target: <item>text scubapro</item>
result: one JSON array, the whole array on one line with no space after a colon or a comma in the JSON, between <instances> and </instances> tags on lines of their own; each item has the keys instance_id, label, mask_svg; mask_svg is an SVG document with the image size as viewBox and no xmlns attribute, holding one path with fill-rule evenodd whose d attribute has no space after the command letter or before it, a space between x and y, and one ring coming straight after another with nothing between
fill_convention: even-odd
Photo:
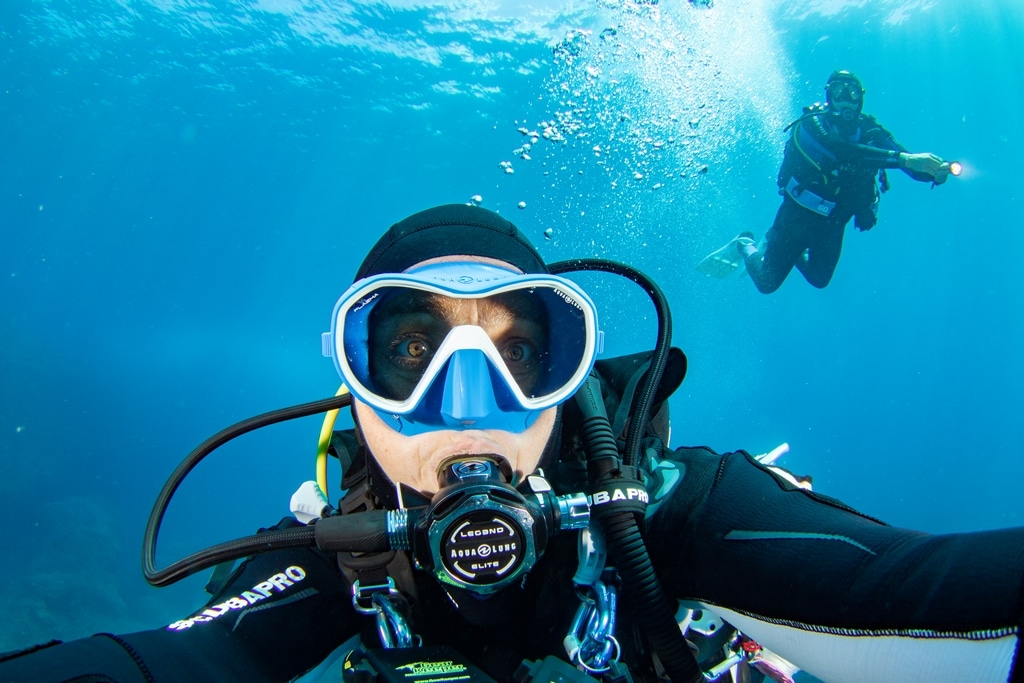
<instances>
[{"instance_id":1,"label":"text scubapro","mask_svg":"<svg viewBox=\"0 0 1024 683\"><path fill-rule=\"evenodd\" d=\"M233 610L240 610L270 597L275 594L283 593L306 577L306 572L302 567L292 565L282 572L277 573L258 583L249 590L222 602L207 608L192 617L172 623L166 628L176 631L184 631L199 623L210 622Z\"/></svg>"}]
</instances>

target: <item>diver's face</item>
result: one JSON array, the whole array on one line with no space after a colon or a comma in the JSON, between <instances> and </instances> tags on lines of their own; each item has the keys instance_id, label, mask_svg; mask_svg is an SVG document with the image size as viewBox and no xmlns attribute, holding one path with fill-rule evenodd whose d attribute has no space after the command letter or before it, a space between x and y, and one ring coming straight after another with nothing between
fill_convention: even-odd
<instances>
[{"instance_id":1,"label":"diver's face","mask_svg":"<svg viewBox=\"0 0 1024 683\"><path fill-rule=\"evenodd\" d=\"M486 333L523 392L530 396L540 373L539 351L548 347L548 331L541 315L529 297L516 292L484 299L458 299L421 291L409 291L380 304L369 338L370 371L375 385L391 397L408 397L449 330L460 325L475 325ZM556 406L542 411L530 427L519 433L497 430L437 430L410 436L401 434L384 423L372 408L354 399L353 404L365 443L391 482L405 484L428 494L437 491L437 470L450 458L463 455L494 454L508 461L519 480L536 469L555 424ZM474 261L494 263L490 258L446 257L430 261Z\"/></svg>"},{"instance_id":2,"label":"diver's face","mask_svg":"<svg viewBox=\"0 0 1024 683\"><path fill-rule=\"evenodd\" d=\"M845 121L851 121L857 119L863 107L863 90L854 83L838 82L829 87L827 91L830 107Z\"/></svg>"}]
</instances>

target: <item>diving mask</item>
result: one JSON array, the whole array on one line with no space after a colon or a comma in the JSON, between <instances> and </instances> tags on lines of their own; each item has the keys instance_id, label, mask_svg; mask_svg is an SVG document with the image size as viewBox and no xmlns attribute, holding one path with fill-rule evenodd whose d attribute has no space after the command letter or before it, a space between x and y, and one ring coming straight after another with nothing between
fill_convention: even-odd
<instances>
[{"instance_id":1,"label":"diving mask","mask_svg":"<svg viewBox=\"0 0 1024 683\"><path fill-rule=\"evenodd\" d=\"M859 105L863 97L864 92L861 86L851 81L836 81L828 86L828 94L831 102L846 102L855 103Z\"/></svg>"},{"instance_id":2,"label":"diving mask","mask_svg":"<svg viewBox=\"0 0 1024 683\"><path fill-rule=\"evenodd\" d=\"M324 335L324 354L331 355L342 378L354 397L373 408L383 421L397 431L409 435L442 429L497 429L519 433L528 428L542 411L568 400L585 381L603 344L593 303L579 287L565 278L543 274L521 274L501 267L475 262L446 262L422 266L400 274L381 274L355 282L335 305L330 333Z\"/></svg>"},{"instance_id":3,"label":"diving mask","mask_svg":"<svg viewBox=\"0 0 1024 683\"><path fill-rule=\"evenodd\" d=\"M858 83L851 81L844 81L840 80L829 84L827 90L829 106L834 113L841 117L843 121L849 124L855 122L859 117L863 104L863 89Z\"/></svg>"}]
</instances>

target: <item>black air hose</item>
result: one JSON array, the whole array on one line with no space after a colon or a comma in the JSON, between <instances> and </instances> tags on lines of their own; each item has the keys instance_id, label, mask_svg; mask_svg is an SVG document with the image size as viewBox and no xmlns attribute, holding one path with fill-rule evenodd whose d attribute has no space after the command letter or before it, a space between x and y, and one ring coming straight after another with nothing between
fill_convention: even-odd
<instances>
[{"instance_id":1,"label":"black air hose","mask_svg":"<svg viewBox=\"0 0 1024 683\"><path fill-rule=\"evenodd\" d=\"M621 510L598 514L604 526L609 552L622 577L625 590L646 633L673 682L704 682L704 677L674 618L674 602L664 593L652 565L633 511ZM550 264L549 269L554 274L587 270L612 273L628 278L645 290L654 305L658 319L657 340L644 383L638 390L624 448L623 465L632 466L639 464L641 444L657 390L666 366L672 331L671 311L660 287L644 274L624 264L600 259L577 259ZM598 380L592 377L575 396L584 418L581 430L586 448L591 486L595 489L622 475L616 441L606 414Z\"/></svg>"},{"instance_id":2,"label":"black air hose","mask_svg":"<svg viewBox=\"0 0 1024 683\"><path fill-rule=\"evenodd\" d=\"M284 529L276 529L219 544L188 556L160 570L150 567L146 571L146 579L152 586L161 587L170 585L199 571L228 561L235 560L262 552L291 547L311 547L315 545L315 526L303 526Z\"/></svg>"},{"instance_id":3,"label":"black air hose","mask_svg":"<svg viewBox=\"0 0 1024 683\"><path fill-rule=\"evenodd\" d=\"M187 475L210 453L228 441L258 428L343 407L351 402L351 395L345 394L266 413L244 420L222 430L196 447L173 472L158 495L145 528L142 557L143 571L147 582L155 586L166 586L200 570L228 560L245 557L256 552L299 545L314 546L312 534L301 542L296 541L300 536L295 529L277 530L218 545L196 553L159 571L155 566L156 546L161 524L170 500Z\"/></svg>"},{"instance_id":4,"label":"black air hose","mask_svg":"<svg viewBox=\"0 0 1024 683\"><path fill-rule=\"evenodd\" d=\"M666 298L658 285L638 270L614 261L599 259L574 259L550 264L549 269L552 274L580 271L608 272L627 278L642 288L651 300L657 315L657 338L644 383L637 391L626 439L622 460L625 465L637 465L640 460L641 444L650 415L655 396L666 366L671 343L672 329L671 312Z\"/></svg>"},{"instance_id":5,"label":"black air hose","mask_svg":"<svg viewBox=\"0 0 1024 683\"><path fill-rule=\"evenodd\" d=\"M592 505L591 512L601 522L610 556L621 577L628 601L671 680L675 683L696 683L705 679L674 618L674 604L663 591L650 559L633 510L613 507ZM635 481L619 465L617 445L601 397L599 380L592 375L575 397L584 415L581 431L587 454L592 491L605 490L611 485Z\"/></svg>"}]
</instances>

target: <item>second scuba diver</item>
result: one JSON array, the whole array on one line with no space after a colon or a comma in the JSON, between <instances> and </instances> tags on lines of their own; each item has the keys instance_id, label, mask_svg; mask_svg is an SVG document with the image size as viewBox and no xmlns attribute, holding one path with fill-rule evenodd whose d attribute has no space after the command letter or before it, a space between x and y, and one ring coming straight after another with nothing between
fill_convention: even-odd
<instances>
[{"instance_id":1,"label":"second scuba diver","mask_svg":"<svg viewBox=\"0 0 1024 683\"><path fill-rule=\"evenodd\" d=\"M795 665L830 683L874 681L1020 681L1024 528L936 536L889 526L818 493L742 451L720 455L706 448L668 447L667 399L684 379L686 358L671 342L671 317L661 291L641 274L615 262L582 260L548 265L511 222L478 206L448 205L422 211L394 224L374 246L335 307L323 345L350 391L355 430L324 431L344 470L340 493L322 480L292 502L295 515L251 537L215 547L158 570L153 565L159 521L175 488L201 457L231 437L275 421L337 409L350 401L345 395L250 419L205 441L171 476L148 524L143 564L150 583L162 586L201 569L248 557L222 581L212 581L207 605L165 627L122 635L105 634L0 656L1 681L345 681L349 683L397 681L675 683L717 680L737 664L745 681L789 681ZM603 342L594 304L580 286L556 273L592 269L623 275L644 287L658 311L659 329L654 351L597 360Z\"/></svg>"},{"instance_id":2,"label":"second scuba diver","mask_svg":"<svg viewBox=\"0 0 1024 683\"><path fill-rule=\"evenodd\" d=\"M760 246L751 231L744 231L698 263L698 269L713 278L727 277L743 265L759 291L768 295L779 288L794 266L813 287L824 288L829 284L839 261L846 224L852 219L857 230L868 231L877 223L879 196L890 188L885 170L899 168L916 181L944 184L950 174L958 175L960 167L956 162L948 163L932 153L909 153L873 116L862 113L865 91L859 79L848 70L833 71L826 84L826 102L805 107L803 115L785 129L790 132L777 180L782 203Z\"/></svg>"}]
</instances>

